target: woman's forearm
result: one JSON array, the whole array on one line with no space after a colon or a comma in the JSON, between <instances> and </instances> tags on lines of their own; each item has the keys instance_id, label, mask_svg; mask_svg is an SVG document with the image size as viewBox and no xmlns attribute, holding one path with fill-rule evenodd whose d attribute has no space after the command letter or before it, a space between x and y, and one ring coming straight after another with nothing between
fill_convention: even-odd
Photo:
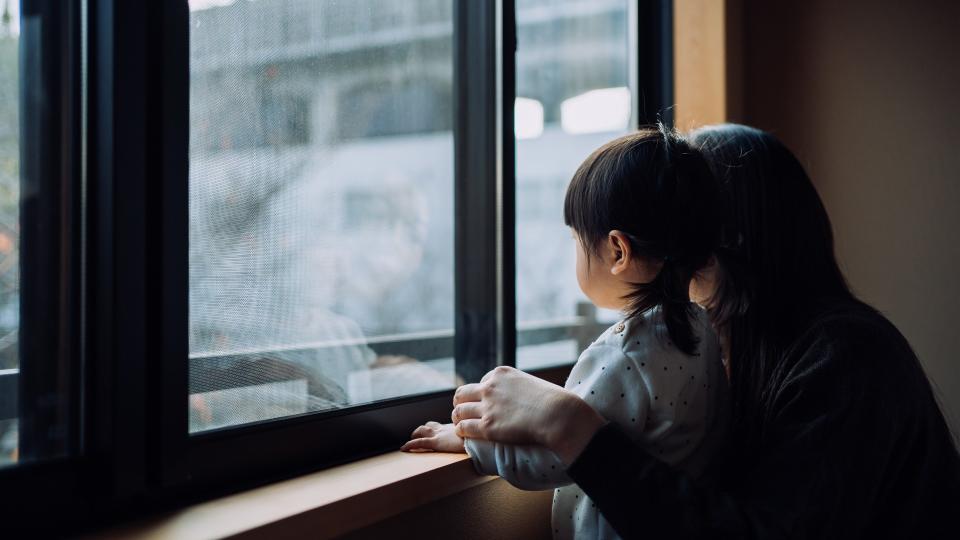
<instances>
[{"instance_id":1,"label":"woman's forearm","mask_svg":"<svg viewBox=\"0 0 960 540\"><path fill-rule=\"evenodd\" d=\"M567 464L572 463L606 420L579 396L561 387L510 367L501 366L488 373L480 383L466 384L457 389L454 398L454 409L451 416L460 437L485 439L508 444L535 444L547 447L555 453Z\"/></svg>"},{"instance_id":2,"label":"woman's forearm","mask_svg":"<svg viewBox=\"0 0 960 540\"><path fill-rule=\"evenodd\" d=\"M553 409L556 413L552 421L546 422L541 426L540 443L549 448L567 465L573 463L586 447L596 433L607 421L592 407L573 393L565 392L556 396L557 402Z\"/></svg>"}]
</instances>

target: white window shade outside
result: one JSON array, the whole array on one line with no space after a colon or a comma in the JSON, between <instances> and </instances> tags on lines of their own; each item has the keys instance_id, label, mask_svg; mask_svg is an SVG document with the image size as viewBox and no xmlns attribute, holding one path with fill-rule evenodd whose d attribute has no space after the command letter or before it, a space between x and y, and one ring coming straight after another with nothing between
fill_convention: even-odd
<instances>
[{"instance_id":1,"label":"white window shade outside","mask_svg":"<svg viewBox=\"0 0 960 540\"><path fill-rule=\"evenodd\" d=\"M563 101L561 105L561 125L563 130L570 134L580 134L606 132L621 132L627 129L631 115L631 93L628 87L617 87L592 90Z\"/></svg>"},{"instance_id":2,"label":"white window shade outside","mask_svg":"<svg viewBox=\"0 0 960 540\"><path fill-rule=\"evenodd\" d=\"M544 125L544 111L543 106L538 100L521 97L517 97L515 101L514 117L515 127L515 135L517 139L529 139L538 137L543 133Z\"/></svg>"}]
</instances>

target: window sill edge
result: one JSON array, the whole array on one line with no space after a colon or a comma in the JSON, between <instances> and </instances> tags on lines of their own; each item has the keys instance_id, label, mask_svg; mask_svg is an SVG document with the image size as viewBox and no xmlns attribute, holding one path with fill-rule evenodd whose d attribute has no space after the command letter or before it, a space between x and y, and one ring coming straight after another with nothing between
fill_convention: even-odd
<instances>
[{"instance_id":1,"label":"window sill edge","mask_svg":"<svg viewBox=\"0 0 960 540\"><path fill-rule=\"evenodd\" d=\"M197 504L148 520L100 532L87 538L188 539L235 538L275 538L298 537L308 530L313 538L331 538L345 534L419 506L495 479L477 473L467 454L429 453L404 453L395 451Z\"/></svg>"}]
</instances>

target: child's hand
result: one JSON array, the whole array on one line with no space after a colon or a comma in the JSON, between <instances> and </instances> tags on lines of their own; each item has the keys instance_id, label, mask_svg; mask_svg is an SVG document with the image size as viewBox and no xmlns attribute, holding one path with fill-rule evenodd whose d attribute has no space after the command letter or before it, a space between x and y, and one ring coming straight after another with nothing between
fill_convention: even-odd
<instances>
[{"instance_id":1,"label":"child's hand","mask_svg":"<svg viewBox=\"0 0 960 540\"><path fill-rule=\"evenodd\" d=\"M464 453L464 440L455 434L455 429L453 423L443 424L434 421L430 421L414 430L409 441L401 447L401 451L408 451L421 452L430 451L460 453Z\"/></svg>"}]
</instances>

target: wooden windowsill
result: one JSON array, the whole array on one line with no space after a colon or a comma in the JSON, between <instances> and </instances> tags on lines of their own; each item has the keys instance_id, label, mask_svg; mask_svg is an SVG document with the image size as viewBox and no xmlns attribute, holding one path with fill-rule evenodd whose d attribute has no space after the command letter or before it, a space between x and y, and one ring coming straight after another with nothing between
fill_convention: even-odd
<instances>
[{"instance_id":1,"label":"wooden windowsill","mask_svg":"<svg viewBox=\"0 0 960 540\"><path fill-rule=\"evenodd\" d=\"M360 528L416 507L494 479L479 475L466 454L432 453L404 453L396 451L198 504L142 522L101 532L90 538L119 538L156 539L271 538L302 537L305 530L310 532L310 538L331 538Z\"/></svg>"}]
</instances>

